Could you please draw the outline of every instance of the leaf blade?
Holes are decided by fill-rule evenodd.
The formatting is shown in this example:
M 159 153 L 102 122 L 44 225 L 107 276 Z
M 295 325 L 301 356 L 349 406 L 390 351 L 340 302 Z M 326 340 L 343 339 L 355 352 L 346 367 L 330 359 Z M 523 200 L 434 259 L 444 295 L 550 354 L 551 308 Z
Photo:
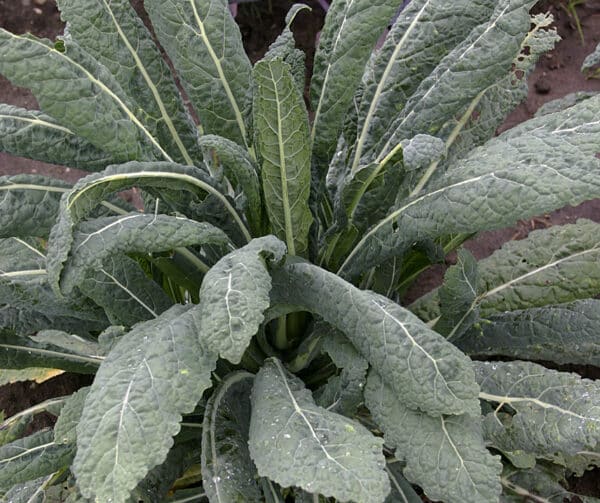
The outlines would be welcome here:
M 280 362 L 271 359 L 266 361 L 256 377 L 252 395 L 252 417 L 250 425 L 250 453 L 261 475 L 266 476 L 284 486 L 297 485 L 308 491 L 335 497 L 342 500 L 353 499 L 368 502 L 382 502 L 390 489 L 384 466 L 385 462 L 381 450 L 382 442 L 361 425 L 347 418 L 327 411 L 315 405 L 310 393 L 299 380 L 285 371 Z M 285 424 L 281 430 L 277 423 Z M 281 467 L 294 467 L 290 471 Z

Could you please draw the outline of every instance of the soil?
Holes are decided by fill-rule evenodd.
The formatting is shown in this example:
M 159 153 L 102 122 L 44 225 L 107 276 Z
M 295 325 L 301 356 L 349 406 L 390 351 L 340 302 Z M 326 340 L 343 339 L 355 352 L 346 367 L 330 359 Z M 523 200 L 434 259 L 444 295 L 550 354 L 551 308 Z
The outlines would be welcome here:
M 588 0 L 577 7 L 577 14 L 584 33 L 584 41 L 580 40 L 575 20 L 564 8 L 566 0 L 542 1 L 536 8 L 540 11 L 550 10 L 554 14 L 556 28 L 563 39 L 552 52 L 542 57 L 529 80 L 529 97 L 507 119 L 501 130 L 515 125 L 531 117 L 542 104 L 577 91 L 600 91 L 600 79 L 586 79 L 580 72 L 582 61 L 600 41 L 600 0 Z M 252 61 L 258 60 L 284 27 L 285 14 L 293 2 L 288 0 L 262 0 L 255 3 L 239 4 L 237 16 L 247 53 Z M 533 229 L 570 222 L 582 217 L 600 222 L 600 200 L 594 200 L 575 207 L 567 207 L 553 213 L 519 223 L 512 228 L 482 233 L 466 245 L 478 259 L 488 256 L 506 241 L 524 238 Z M 0 0 L 0 27 L 19 34 L 29 32 L 38 36 L 54 39 L 61 33 L 64 27 L 53 0 Z M 42 384 L 18 383 L 0 388 L 0 409 L 8 415 L 53 396 L 68 394 L 89 382 L 89 377 L 64 374 Z M 0 175 L 28 172 L 49 175 L 73 182 L 83 175 L 81 171 L 24 159 L 0 152 Z M 324 13 L 317 0 L 304 1 L 313 8 L 311 12 L 302 11 L 293 23 L 298 47 L 306 51 L 308 66 L 312 64 L 315 40 L 323 23 Z M 31 109 L 37 108 L 36 101 L 27 90 L 15 87 L 0 75 L 0 101 Z M 418 279 L 414 288 L 409 291 L 405 300 L 409 302 L 439 284 L 445 270 L 453 260 L 450 256 L 445 264 L 437 265 Z M 600 495 L 600 478 L 596 470 L 577 482 L 577 489 L 588 495 Z M 53 424 L 50 415 L 38 418 L 36 427 Z M 597 370 L 576 369 L 583 374 L 594 374 Z M 142 1 L 134 0 L 137 9 Z

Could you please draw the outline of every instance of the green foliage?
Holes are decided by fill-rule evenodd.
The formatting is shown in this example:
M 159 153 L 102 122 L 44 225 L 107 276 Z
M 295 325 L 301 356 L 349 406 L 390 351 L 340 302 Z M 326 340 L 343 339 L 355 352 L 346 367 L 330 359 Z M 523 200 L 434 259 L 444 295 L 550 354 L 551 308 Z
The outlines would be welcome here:
M 0 149 L 14 154 L 92 171 L 73 185 L 33 174 L 0 177 L 0 369 L 24 378 L 63 370 L 95 376 L 90 388 L 28 408 L 0 423 L 0 496 L 9 501 L 185 502 L 317 501 L 416 502 L 421 489 L 430 499 L 452 502 L 543 501 L 572 496 L 565 486 L 566 477 L 600 464 L 600 384 L 526 360 L 599 366 L 600 226 L 585 220 L 536 232 L 480 261 L 459 246 L 475 233 L 600 196 L 600 96 L 581 95 L 549 105 L 534 118 L 494 138 L 495 129 L 526 94 L 526 78 L 538 57 L 558 40 L 548 15 L 529 15 L 533 0 L 414 0 L 398 14 L 380 50 L 374 47 L 400 6 L 400 0 L 334 0 L 317 49 L 308 107 L 304 100 L 304 54 L 294 46 L 293 23 L 307 6 L 292 7 L 284 31 L 254 67 L 243 52 L 240 33 L 224 0 L 145 0 L 155 39 L 126 0 L 58 0 L 69 31 L 57 44 L 0 30 L 0 72 L 16 84 L 32 89 L 41 107 L 39 111 L 0 105 Z M 402 295 L 424 269 L 458 249 L 456 264 L 448 269 L 443 286 L 402 308 Z M 54 429 L 25 435 L 34 415 L 45 411 L 59 417 Z M 142 208 L 125 204 L 118 193 L 134 188 L 141 192 Z

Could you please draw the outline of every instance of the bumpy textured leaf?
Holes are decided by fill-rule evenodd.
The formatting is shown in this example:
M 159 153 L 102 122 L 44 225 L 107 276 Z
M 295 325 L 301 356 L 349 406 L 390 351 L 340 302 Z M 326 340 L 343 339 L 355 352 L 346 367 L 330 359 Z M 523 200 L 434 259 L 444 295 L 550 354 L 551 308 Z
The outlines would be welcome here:
M 251 105 L 251 65 L 243 49 L 240 32 L 229 11 L 226 0 L 152 0 L 145 2 L 144 6 L 150 16 L 158 39 L 167 52 L 181 78 L 183 86 L 200 118 L 204 131 L 226 137 L 243 145 L 247 140 L 247 127 Z
M 211 502 L 262 502 L 262 492 L 256 480 L 256 471 L 248 449 L 248 434 L 251 408 L 250 397 L 254 376 L 245 372 L 239 372 L 231 375 L 217 388 L 207 403 L 203 425 L 202 452 L 202 465 L 203 487 Z
M 10 105 L 0 104 L 0 150 L 19 156 L 92 171 L 102 169 L 114 160 L 111 156 L 75 134 L 69 129 L 60 125 L 48 115 L 38 111 L 19 108 Z
M 458 337 L 472 324 L 477 315 L 477 310 L 472 307 L 477 295 L 478 276 L 476 259 L 465 249 L 460 249 L 457 256 L 457 264 L 449 268 L 445 275 L 443 284 L 439 292 L 440 301 L 441 317 L 435 326 L 436 331 L 443 335 Z
M 521 43 L 530 29 L 530 19 L 529 10 L 535 2 L 534 0 L 500 0 L 489 20 L 473 29 L 467 38 L 446 56 L 429 76 L 422 82 L 383 136 L 376 150 L 378 161 L 385 157 L 401 140 L 410 138 L 420 133 L 445 136 L 442 128 L 447 121 L 452 121 L 456 115 L 465 111 L 472 99 L 489 86 L 506 75 L 521 49 Z
M 324 167 L 332 156 L 337 143 L 338 136 L 342 129 L 344 116 L 351 103 L 354 93 L 360 82 L 362 73 L 377 40 L 400 5 L 400 0 L 338 0 L 332 4 L 328 12 L 315 57 L 314 71 L 311 86 L 311 96 L 315 114 L 311 136 L 314 146 L 314 157 L 318 164 Z
M 358 407 L 363 401 L 363 389 L 366 382 L 366 377 L 368 366 L 368 361 L 362 357 L 346 337 L 338 331 L 330 329 L 325 335 L 322 345 L 323 350 L 329 355 L 336 367 L 341 369 L 340 374 L 329 379 L 316 402 L 329 410 L 351 417 L 355 414 Z
M 600 300 L 587 299 L 565 304 L 495 314 L 489 317 L 478 327 L 474 327 L 455 341 L 456 345 L 468 354 L 509 356 L 524 359 L 552 361 L 561 364 L 575 364 L 600 366 L 600 342 L 597 337 L 600 332 Z
M 87 140 L 98 148 L 107 152 L 118 162 L 135 159 L 151 160 L 158 158 L 170 159 L 150 133 L 135 116 L 132 106 L 119 85 L 107 70 L 73 43 L 66 43 L 66 50 L 57 50 L 49 41 L 35 38 L 29 35 L 16 35 L 1 29 L 0 34 L 0 72 L 15 84 L 31 89 L 43 111 L 55 119 L 60 124 Z
M 157 197 L 170 192 L 181 200 L 182 192 L 197 196 L 200 202 L 208 193 L 216 197 L 229 214 L 249 241 L 250 236 L 243 222 L 227 198 L 215 187 L 213 179 L 201 168 L 187 167 L 171 163 L 132 162 L 122 165 L 110 166 L 102 172 L 90 175 L 78 181 L 69 194 L 62 199 L 59 219 L 52 231 L 48 246 L 48 259 L 49 281 L 54 290 L 59 292 L 58 284 L 63 265 L 67 258 L 73 242 L 73 227 L 88 216 L 108 195 L 137 186 L 148 191 L 157 191 Z
M 209 224 L 178 217 L 133 213 L 114 217 L 107 217 L 90 220 L 78 224 L 73 231 L 73 244 L 68 258 L 63 267 L 60 284 L 63 294 L 68 295 L 93 271 L 102 269 L 104 262 L 115 255 L 129 253 L 143 253 L 162 252 L 193 245 L 228 245 L 227 236 L 219 229 Z
M 266 266 L 267 259 L 278 263 L 285 254 L 285 247 L 283 243 L 272 236 L 255 239 L 249 244 L 225 256 L 206 274 L 200 290 L 201 303 L 198 309 L 198 326 L 202 327 L 202 337 L 212 350 L 233 363 L 239 363 L 244 352 L 251 339 L 256 333 L 264 318 L 263 312 L 269 307 L 269 293 L 271 289 L 271 279 Z
M 593 52 L 586 56 L 582 64 L 581 71 L 584 72 L 589 71 L 600 62 L 600 44 L 598 44 Z
M 544 465 L 539 465 L 534 468 L 529 470 L 521 470 L 509 469 L 503 474 L 502 481 L 504 488 L 504 492 L 502 500 L 503 503 L 521 503 L 526 499 L 532 501 L 540 501 L 552 503 L 562 503 L 566 501 L 580 501 L 583 503 L 598 503 L 600 500 L 592 497 L 580 495 L 569 491 L 562 486 L 557 479 L 555 471 Z
M 3 501 L 10 503 L 46 503 L 45 488 L 47 484 L 55 474 L 50 474 L 50 475 L 42 477 L 13 486 L 3 497 Z
M 131 326 L 140 321 L 151 319 L 172 306 L 173 302 L 159 285 L 147 276 L 136 261 L 126 256 L 117 255 L 108 258 L 96 269 L 92 271 L 78 285 L 79 291 L 91 299 L 102 308 L 111 324 Z
M 236 200 L 238 208 L 243 207 L 250 226 L 256 236 L 261 232 L 255 232 L 262 228 L 263 214 L 263 208 L 258 169 L 247 150 L 228 139 L 214 135 L 205 135 L 200 138 L 199 143 L 205 154 L 206 163 L 210 162 L 211 157 L 210 153 L 214 151 L 217 166 L 222 166 L 224 173 L 233 184 L 236 189 Z
M 600 123 L 595 119 L 600 111 L 600 97 L 593 97 L 563 111 L 530 120 L 491 140 L 449 170 L 445 177 L 415 197 L 402 201 L 395 210 L 366 233 L 342 265 L 341 272 L 352 276 L 396 255 L 403 255 L 415 242 L 455 233 L 469 233 L 511 224 L 519 218 L 525 218 L 569 204 L 576 204 L 600 194 L 600 160 L 594 157 L 599 145 Z
M 365 390 L 366 405 L 370 410 L 375 420 L 384 432 L 386 444 L 396 448 L 396 457 L 407 462 L 403 472 L 408 480 L 421 486 L 430 499 L 446 501 L 460 501 L 478 503 L 484 501 L 497 501 L 501 489 L 499 477 L 502 467 L 498 457 L 493 456 L 486 450 L 481 431 L 479 419 L 465 415 L 433 417 L 407 408 L 389 386 L 385 384 L 377 372 L 370 371 Z
M 476 398 L 477 392 L 469 359 L 441 336 L 431 330 L 411 313 L 383 296 L 359 289 L 335 275 L 308 263 L 292 263 L 273 271 L 272 305 L 292 306 L 288 310 L 306 310 L 317 314 L 346 335 L 353 345 L 370 364 L 379 370 L 386 381 L 403 400 L 407 406 L 425 411 L 433 415 L 469 413 L 479 415 L 479 404 Z
M 402 463 L 398 462 L 393 463 L 387 463 L 386 468 L 391 486 L 391 491 L 384 503 L 422 503 L 422 500 L 402 474 Z
M 540 454 L 562 452 L 573 455 L 579 450 L 593 450 L 600 439 L 600 408 L 598 401 L 600 386 L 594 381 L 583 379 L 576 374 L 554 371 L 530 362 L 474 362 L 474 367 L 481 390 L 480 397 L 495 404 L 510 406 L 516 413 L 510 418 L 498 417 L 496 411 L 487 415 L 485 421 L 486 433 L 492 444 L 498 443 L 500 447 L 512 451 L 519 449 Z
M 104 501 L 123 501 L 151 468 L 163 462 L 173 443 L 172 437 L 180 430 L 181 414 L 191 412 L 206 389 L 211 386 L 210 375 L 216 364 L 217 354 L 202 344 L 198 336 L 198 327 L 189 313 L 191 306 L 176 305 L 154 320 L 136 325 L 133 330 L 119 340 L 98 371 L 85 403 L 84 411 L 77 429 L 77 452 L 73 469 L 83 496 Z
M 43 430 L 0 447 L 0 492 L 6 491 L 15 485 L 53 473 L 68 466 L 73 456 L 73 446 L 57 444 L 53 440 L 53 432 L 49 430 Z
M 77 333 L 82 333 L 103 328 L 105 321 L 104 315 L 87 301 L 79 299 L 70 302 L 56 298 L 46 283 L 45 255 L 38 249 L 35 241 L 16 238 L 0 239 L 0 313 L 0 329 L 4 332 L 18 335 L 29 334 L 38 330 L 50 328 L 68 330 L 72 329 Z
M 261 174 L 267 210 L 273 234 L 286 242 L 290 255 L 303 255 L 308 249 L 308 232 L 313 219 L 308 206 L 311 173 L 310 168 L 310 148 L 308 136 L 308 119 L 302 96 L 294 84 L 289 65 L 279 59 L 261 61 L 255 66 L 254 76 L 257 86 L 254 104 L 254 119 L 258 142 L 258 150 L 263 160 Z
M 185 108 L 174 81 L 172 74 L 147 30 L 129 2 L 125 0 L 59 0 L 58 5 L 63 20 L 67 22 L 69 39 L 73 39 L 99 62 L 108 68 L 130 100 L 136 105 L 134 111 L 140 120 L 175 161 L 191 165 L 200 160 L 196 128 Z
M 61 410 L 54 428 L 54 441 L 58 444 L 75 444 L 77 439 L 76 427 L 80 420 L 83 410 L 85 400 L 89 392 L 89 387 L 85 387 L 80 389 L 67 398 Z
M 483 90 L 474 97 L 462 115 L 446 123 L 444 127 L 444 136 L 446 140 L 446 156 L 439 166 L 429 165 L 431 175 L 441 175 L 445 170 L 444 168 L 469 153 L 473 148 L 482 144 L 494 136 L 508 114 L 520 103 L 526 99 L 528 91 L 527 80 L 541 55 L 551 50 L 560 39 L 555 28 L 549 28 L 554 23 L 551 14 L 537 14 L 531 17 L 532 28 L 522 42 L 520 52 L 516 57 L 508 73 Z M 421 185 L 425 185 L 430 172 L 422 173 Z
M 47 237 L 52 226 L 55 222 L 59 207 L 59 203 L 61 196 L 71 188 L 70 184 L 62 181 L 38 175 L 24 175 L 17 175 L 0 177 L 0 237 L 23 237 L 32 236 Z
M 600 251 L 597 235 L 600 230 L 600 224 L 581 218 L 574 224 L 569 224 L 531 232 L 526 239 L 506 243 L 489 257 L 478 262 L 479 280 L 477 287 L 478 296 L 472 308 L 479 308 L 485 316 L 504 311 L 556 304 L 593 296 L 600 292 L 600 270 L 597 264 Z M 435 290 L 420 299 L 411 306 L 411 310 L 424 320 L 428 321 L 439 316 L 439 292 Z
M 282 32 L 270 46 L 264 58 L 269 60 L 276 59 L 280 59 L 286 62 L 290 66 L 291 72 L 294 78 L 296 87 L 302 95 L 304 93 L 306 68 L 305 65 L 305 55 L 303 51 L 295 48 L 295 41 L 291 26 L 299 12 L 305 9 L 310 10 L 311 8 L 305 4 L 297 3 L 292 5 L 285 18 L 286 26 Z
M 34 342 L 30 337 L 20 337 L 13 334 L 0 333 L 0 367 L 4 369 L 20 369 L 45 366 L 72 372 L 91 374 L 96 372 L 103 359 L 97 355 L 74 352 L 48 343 Z
M 389 111 L 401 111 L 409 98 L 421 83 L 434 69 L 445 55 L 464 39 L 474 27 L 488 20 L 496 2 L 489 0 L 467 0 L 450 3 L 443 0 L 413 0 L 400 14 L 375 59 L 372 72 L 366 75 L 365 86 L 360 102 L 357 139 L 350 170 L 354 171 L 362 164 L 366 164 L 370 150 L 390 125 L 396 114 Z
M 330 412 L 315 405 L 311 394 L 300 380 L 287 372 L 277 359 L 268 359 L 257 375 L 252 392 L 252 414 L 249 443 L 250 453 L 258 469 L 259 474 L 270 478 L 283 486 L 296 485 L 308 491 L 334 497 L 343 501 L 350 500 L 369 502 L 383 502 L 390 489 L 388 478 L 384 470 L 385 462 L 382 452 L 382 440 L 374 436 L 363 426 L 343 416 Z

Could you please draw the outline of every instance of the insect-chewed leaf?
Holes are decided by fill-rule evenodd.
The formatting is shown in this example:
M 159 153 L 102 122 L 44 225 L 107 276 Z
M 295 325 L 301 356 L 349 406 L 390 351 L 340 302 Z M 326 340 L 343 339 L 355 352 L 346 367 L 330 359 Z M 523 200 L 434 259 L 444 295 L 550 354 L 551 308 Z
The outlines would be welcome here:
M 600 342 L 597 337 L 600 332 L 600 301 L 595 299 L 585 299 L 570 303 L 499 313 L 487 317 L 480 327 L 474 327 L 453 342 L 468 354 L 489 356 L 496 355 L 525 359 L 551 361 L 561 364 L 575 364 L 600 366 Z
M 584 379 L 575 374 L 550 370 L 535 363 L 514 361 L 516 362 L 474 362 L 474 367 L 481 389 L 480 398 L 496 404 L 509 406 L 517 413 L 505 422 L 501 421 L 494 412 L 487 415 L 485 422 L 487 436 L 493 445 L 497 443 L 500 448 L 510 451 L 521 450 L 541 454 L 553 454 L 559 452 L 567 454 L 576 454 L 578 450 L 593 450 L 600 440 L 600 407 L 599 403 L 600 387 L 595 381 Z
M 390 489 L 389 482 L 385 470 L 385 459 L 382 452 L 382 440 L 371 434 L 366 428 L 352 420 L 319 407 L 315 404 L 311 394 L 300 380 L 287 372 L 278 360 L 271 359 L 266 361 L 256 377 L 252 393 L 252 417 L 250 425 L 250 453 L 261 475 L 269 478 L 284 486 L 298 486 L 308 491 L 334 497 L 343 501 L 352 500 L 364 502 L 383 502 Z
M 107 67 L 128 97 L 136 105 L 134 112 L 175 161 L 193 165 L 193 159 L 200 159 L 196 128 L 184 106 L 171 72 L 161 55 L 151 36 L 129 2 L 125 0 L 59 0 L 58 5 L 62 19 L 69 24 L 69 36 L 79 44 L 100 63 Z
M 216 364 L 217 354 L 202 344 L 198 336 L 199 329 L 190 313 L 191 306 L 176 305 L 155 319 L 137 325 L 117 342 L 98 371 L 85 403 L 85 408 L 77 429 L 77 453 L 73 467 L 82 494 L 89 498 L 94 497 L 100 501 L 123 501 L 151 469 L 164 461 L 173 443 L 172 437 L 180 430 L 181 414 L 191 412 L 211 383 L 210 375 Z
M 53 440 L 54 436 L 52 430 L 43 430 L 0 447 L 0 492 L 6 492 L 15 485 L 23 483 L 33 479 L 49 475 L 68 466 L 74 454 L 74 446 L 59 444 Z
M 222 357 L 238 364 L 251 339 L 256 333 L 264 318 L 263 312 L 269 307 L 269 293 L 271 289 L 271 278 L 265 261 L 279 262 L 285 254 L 285 245 L 273 236 L 254 239 L 247 245 L 225 256 L 211 268 L 204 278 L 200 292 L 200 306 L 193 312 L 197 319 L 198 326 L 202 327 L 202 340 Z
M 211 501 L 220 502 L 263 502 L 262 492 L 256 480 L 256 469 L 252 461 L 248 448 L 248 436 L 251 410 L 250 397 L 254 376 L 245 372 L 238 372 L 227 377 L 214 392 L 207 404 L 203 424 L 202 451 L 202 466 L 203 488 Z
M 313 140 L 315 160 L 322 166 L 326 166 L 336 146 L 338 136 L 343 126 L 343 118 L 352 100 L 354 93 L 360 82 L 361 74 L 378 38 L 383 32 L 395 12 L 401 4 L 400 0 L 339 0 L 334 2 L 328 12 L 315 57 L 315 64 L 311 88 L 311 94 L 315 115 L 311 136 Z
M 471 0 L 462 0 L 449 3 L 443 0 L 414 0 L 403 9 L 390 31 L 373 64 L 373 71 L 364 76 L 364 89 L 360 101 L 356 144 L 351 167 L 354 172 L 361 164 L 367 164 L 370 150 L 389 126 L 396 115 L 389 111 L 403 108 L 409 98 L 423 81 L 434 69 L 443 57 L 465 38 L 474 27 L 488 20 L 496 3 L 492 0 L 486 0 L 475 2 Z
M 138 187 L 150 191 L 157 191 L 159 198 L 161 190 L 173 191 L 177 190 L 197 195 L 201 201 L 207 194 L 216 196 L 249 241 L 250 236 L 241 218 L 225 196 L 215 187 L 214 181 L 207 172 L 199 168 L 163 162 L 132 162 L 120 165 L 110 166 L 102 172 L 93 174 L 78 181 L 70 192 L 61 201 L 59 218 L 51 233 L 48 245 L 48 273 L 49 283 L 56 292 L 60 293 L 59 282 L 64 263 L 72 249 L 73 239 L 73 227 L 88 216 L 108 195 L 134 187 Z
M 98 148 L 107 152 L 117 161 L 165 159 L 171 160 L 141 122 L 136 118 L 131 105 L 113 76 L 73 42 L 66 41 L 62 50 L 57 49 L 47 40 L 39 39 L 29 35 L 16 35 L 0 29 L 0 72 L 15 84 L 31 89 L 43 111 L 52 117 L 61 125 L 67 127 L 76 134 L 86 139 Z M 27 64 L 13 64 L 18 60 L 27 61 Z M 57 81 L 63 82 L 60 86 L 52 85 Z
M 529 9 L 535 4 L 535 0 L 499 0 L 488 20 L 474 28 L 468 36 L 446 56 L 432 72 L 425 78 L 383 135 L 376 150 L 376 161 L 381 160 L 393 150 L 395 146 L 403 140 L 422 133 L 447 137 L 451 131 L 444 131 L 443 126 L 454 121 L 455 116 L 463 114 L 475 97 L 489 86 L 502 79 L 511 68 L 514 60 L 521 50 L 521 43 L 528 33 L 531 23 Z
M 4 151 L 15 155 L 57 164 L 93 171 L 101 169 L 115 161 L 112 156 L 75 134 L 69 129 L 58 124 L 53 118 L 39 111 L 23 109 L 0 103 L 0 147 Z
M 470 360 L 454 346 L 429 328 L 410 312 L 388 299 L 372 292 L 360 290 L 336 275 L 311 264 L 297 262 L 273 270 L 273 281 L 272 306 L 286 305 L 291 310 L 306 310 L 317 314 L 330 324 L 342 331 L 368 362 L 380 371 L 386 381 L 409 407 L 422 410 L 434 415 L 467 413 L 479 415 L 478 388 L 475 382 Z
M 160 42 L 166 50 L 180 77 L 184 88 L 200 118 L 204 130 L 231 139 L 242 145 L 247 141 L 247 126 L 251 105 L 251 64 L 244 51 L 238 26 L 232 18 L 226 0 L 148 0 L 144 3 Z
M 30 236 L 47 237 L 56 220 L 62 195 L 70 189 L 71 185 L 63 181 L 37 175 L 24 175 L 17 175 L 0 177 L 0 237 L 26 237 Z
M 408 480 L 421 486 L 429 498 L 435 500 L 477 503 L 484 501 L 497 501 L 501 490 L 500 477 L 502 466 L 498 457 L 493 456 L 486 450 L 479 419 L 467 415 L 434 417 L 409 409 L 375 371 L 371 370 L 368 377 L 365 395 L 366 404 L 377 423 L 384 430 L 386 444 L 396 448 L 396 457 L 407 462 L 403 472 Z
M 262 158 L 261 176 L 267 211 L 273 233 L 286 242 L 290 255 L 304 255 L 308 247 L 308 232 L 313 220 L 308 204 L 311 178 L 310 161 L 310 147 L 308 131 L 308 118 L 302 96 L 294 84 L 289 65 L 280 59 L 259 61 L 254 69 L 254 78 L 257 85 L 254 101 L 254 119 L 258 143 L 258 150 Z
M 73 230 L 73 242 L 69 256 L 63 267 L 61 278 L 61 290 L 66 295 L 71 294 L 74 288 L 94 271 L 101 270 L 108 259 L 115 255 L 130 253 L 144 253 L 161 252 L 193 245 L 228 245 L 227 236 L 219 229 L 210 224 L 174 216 L 131 213 L 125 215 L 88 220 L 77 225 Z
M 479 281 L 477 286 L 478 296 L 473 305 L 473 309 L 478 308 L 486 316 L 510 310 L 523 309 L 567 302 L 593 296 L 600 293 L 600 267 L 597 262 L 600 256 L 599 224 L 585 219 L 580 219 L 575 223 L 533 231 L 523 240 L 509 241 L 489 257 L 478 262 Z M 427 321 L 439 316 L 439 291 L 434 291 L 411 305 L 411 310 Z
M 469 156 L 450 167 L 447 174 L 437 182 L 412 198 L 402 202 L 382 220 L 365 234 L 346 259 L 338 273 L 354 276 L 397 255 L 401 255 L 416 243 L 454 233 L 469 233 L 510 224 L 518 219 L 536 215 L 569 204 L 575 204 L 600 194 L 598 179 L 600 161 L 594 156 L 599 147 L 600 123 L 595 119 L 600 111 L 600 96 L 595 96 L 561 112 L 529 120 L 473 150 Z

